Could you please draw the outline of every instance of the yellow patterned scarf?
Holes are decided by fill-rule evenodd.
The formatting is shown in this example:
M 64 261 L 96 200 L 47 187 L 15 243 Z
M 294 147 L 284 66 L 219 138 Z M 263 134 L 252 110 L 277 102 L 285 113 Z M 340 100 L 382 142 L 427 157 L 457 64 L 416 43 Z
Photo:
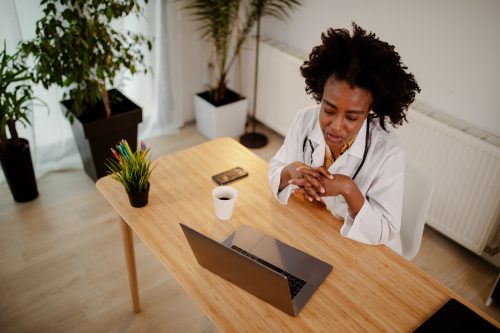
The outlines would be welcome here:
M 336 160 L 336 159 L 328 145 L 327 144 L 325 148 L 325 153 L 324 166 L 327 170 Z M 355 136 L 349 140 L 342 147 L 339 156 L 349 149 L 357 137 Z

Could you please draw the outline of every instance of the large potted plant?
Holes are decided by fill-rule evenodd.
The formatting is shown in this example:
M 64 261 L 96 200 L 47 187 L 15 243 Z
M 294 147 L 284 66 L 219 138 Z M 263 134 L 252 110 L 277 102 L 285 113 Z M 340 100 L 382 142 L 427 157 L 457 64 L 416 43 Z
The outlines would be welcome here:
M 43 16 L 36 24 L 36 36 L 33 40 L 25 42 L 22 47 L 25 53 L 33 56 L 35 63 L 33 78 L 35 82 L 41 82 L 46 89 L 53 84 L 66 89 L 62 103 L 65 114 L 72 124 L 73 131 L 87 174 L 95 180 L 106 175 L 105 161 L 110 155 L 108 147 L 114 145 L 122 138 L 126 139 L 135 151 L 137 144 L 137 128 L 142 119 L 142 109 L 117 90 L 107 88 L 113 86 L 115 77 L 124 70 L 129 70 L 133 75 L 137 72 L 147 72 L 141 47 L 146 44 L 151 49 L 151 41 L 139 34 L 121 32 L 112 27 L 111 23 L 132 13 L 139 15 L 141 8 L 137 0 L 116 0 L 111 2 L 90 0 L 41 0 Z
M 269 15 L 279 18 L 287 17 L 288 10 L 293 10 L 300 4 L 300 0 L 186 0 L 185 8 L 199 24 L 202 37 L 210 42 L 213 48 L 214 62 L 209 62 L 209 66 L 214 72 L 214 82 L 209 85 L 209 89 L 194 96 L 196 122 L 198 131 L 210 138 L 222 136 L 238 136 L 243 134 L 247 117 L 248 101 L 237 93 L 227 88 L 227 80 L 228 74 L 243 45 L 255 24 L 263 16 Z M 239 17 L 243 13 L 243 17 Z
M 6 179 L 12 194 L 15 201 L 20 202 L 25 202 L 34 199 L 38 196 L 38 190 L 28 141 L 18 136 L 16 125 L 18 122 L 26 126 L 30 124 L 28 116 L 33 98 L 32 88 L 26 81 L 30 79 L 28 70 L 20 56 L 20 50 L 12 54 L 8 54 L 4 42 L 4 47 L 0 54 L 0 161 Z

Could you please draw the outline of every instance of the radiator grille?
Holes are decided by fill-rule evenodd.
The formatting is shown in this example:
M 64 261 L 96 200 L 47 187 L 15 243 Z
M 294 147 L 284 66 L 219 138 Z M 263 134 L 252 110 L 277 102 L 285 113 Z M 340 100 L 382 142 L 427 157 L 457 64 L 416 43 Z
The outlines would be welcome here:
M 408 117 L 409 123 L 399 128 L 397 132 L 407 153 L 407 157 L 413 159 L 423 171 L 433 176 L 435 187 L 427 221 L 429 225 L 476 253 L 481 254 L 483 249 L 494 230 L 499 215 L 500 197 L 500 149 L 495 146 L 411 108 Z

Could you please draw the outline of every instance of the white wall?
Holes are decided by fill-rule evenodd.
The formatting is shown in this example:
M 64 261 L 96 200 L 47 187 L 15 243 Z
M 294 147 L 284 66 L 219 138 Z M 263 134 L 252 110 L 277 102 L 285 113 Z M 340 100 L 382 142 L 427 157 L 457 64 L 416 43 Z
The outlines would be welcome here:
M 197 30 L 197 26 L 185 10 L 181 10 L 179 5 L 178 10 L 179 33 L 180 37 L 177 44 L 181 46 L 177 57 L 179 66 L 178 77 L 181 93 L 181 100 L 176 102 L 181 104 L 184 111 L 184 122 L 194 120 L 194 114 L 193 95 L 204 90 L 206 85 L 209 81 L 208 68 L 209 46 L 206 42 L 200 40 L 200 34 Z
M 312 47 L 320 43 L 320 35 L 329 27 L 350 29 L 352 20 L 365 29 L 373 31 L 381 39 L 394 45 L 409 69 L 415 76 L 422 90 L 416 100 L 438 111 L 445 113 L 500 137 L 500 0 L 481 0 L 477 1 L 459 0 L 425 0 L 417 1 L 403 0 L 303 0 L 303 5 L 285 22 L 270 18 L 264 18 L 262 30 L 269 37 L 309 53 Z
M 17 44 L 21 38 L 19 29 L 16 17 L 11 15 L 15 10 L 15 3 L 11 0 L 2 0 L 0 8 L 0 38 L 0 49 L 2 49 L 3 51 L 4 41 L 7 47 L 7 52 L 11 54 L 11 53 L 15 52 Z

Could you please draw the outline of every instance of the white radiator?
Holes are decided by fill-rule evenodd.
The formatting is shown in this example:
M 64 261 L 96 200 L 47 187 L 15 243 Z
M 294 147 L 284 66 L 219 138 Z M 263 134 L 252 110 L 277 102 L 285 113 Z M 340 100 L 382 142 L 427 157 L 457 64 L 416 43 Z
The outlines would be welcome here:
M 428 217 L 427 224 L 474 252 L 478 254 L 482 253 L 488 241 L 492 240 L 500 222 L 500 146 L 498 139 L 462 123 L 426 109 L 417 103 L 408 113 L 409 122 L 397 130 L 409 158 L 413 160 L 427 173 L 434 177 L 435 187 Z M 284 135 L 298 110 L 315 103 L 304 91 L 305 84 L 300 74 L 299 68 L 306 56 L 290 50 L 266 39 L 260 46 L 257 109 L 257 119 L 280 134 Z
M 480 134 L 482 138 L 474 136 L 480 132 L 465 125 L 455 126 L 458 122 L 441 114 L 429 112 L 421 112 L 424 108 L 416 102 L 408 114 L 408 123 L 398 128 L 397 132 L 407 153 L 407 157 L 415 161 L 424 172 L 433 176 L 435 185 L 433 196 L 427 219 L 427 224 L 474 252 L 481 255 L 487 243 L 494 235 L 499 221 L 500 197 L 500 148 L 494 144 L 485 141 L 487 134 Z
M 293 120 L 298 110 L 316 103 L 310 95 L 306 94 L 304 80 L 302 77 L 299 69 L 303 62 L 304 56 L 293 50 L 289 49 L 267 40 L 266 42 L 261 42 L 259 53 L 259 72 L 258 77 L 257 100 L 256 118 L 270 128 L 284 136 Z M 249 66 L 253 66 L 254 56 L 250 56 L 251 61 Z

